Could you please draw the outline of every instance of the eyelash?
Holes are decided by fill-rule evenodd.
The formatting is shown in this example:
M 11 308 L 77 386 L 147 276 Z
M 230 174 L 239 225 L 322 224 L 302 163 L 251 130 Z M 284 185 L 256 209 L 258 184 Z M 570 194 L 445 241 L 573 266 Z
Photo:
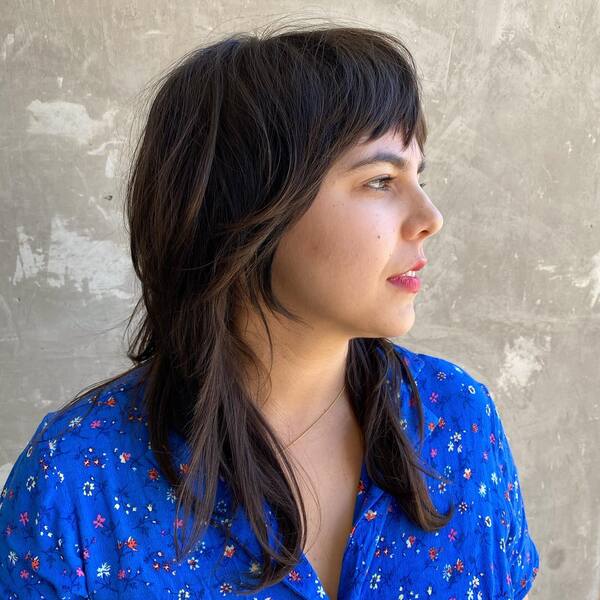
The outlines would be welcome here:
M 379 178 L 372 180 L 367 185 L 369 188 L 371 183 L 384 181 L 383 182 L 391 181 L 395 178 L 390 176 L 387 176 Z M 370 188 L 376 191 L 385 191 L 389 190 L 390 186 L 386 185 L 385 187 L 375 188 Z M 426 184 L 425 182 L 419 184 L 421 188 L 424 188 Z

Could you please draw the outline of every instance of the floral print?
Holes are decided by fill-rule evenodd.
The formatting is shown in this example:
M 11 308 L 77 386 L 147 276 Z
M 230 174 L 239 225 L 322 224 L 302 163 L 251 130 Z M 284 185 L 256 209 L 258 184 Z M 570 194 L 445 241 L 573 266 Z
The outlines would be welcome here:
M 210 525 L 204 536 L 181 562 L 176 562 L 172 531 L 185 525 L 176 515 L 176 495 L 153 459 L 140 400 L 144 385 L 135 385 L 142 369 L 135 370 L 101 392 L 93 406 L 91 393 L 44 430 L 53 412 L 45 416 L 33 436 L 42 433 L 39 443 L 29 443 L 21 452 L 6 481 L 0 500 L 0 596 L 7 599 L 159 599 L 243 598 L 235 592 L 240 577 L 260 571 L 260 547 L 240 506 L 232 516 L 228 509 L 232 500 L 226 482 L 221 478 L 213 517 L 221 524 L 231 526 L 228 541 L 221 528 Z M 395 500 L 371 481 L 363 462 L 358 486 L 353 526 L 344 551 L 337 600 L 364 599 L 522 600 L 531 588 L 539 568 L 539 554 L 529 534 L 519 477 L 502 423 L 488 388 L 456 364 L 434 356 L 416 353 L 394 344 L 406 360 L 423 400 L 425 438 L 420 451 L 421 460 L 446 478 L 446 482 L 424 475 L 433 503 L 444 513 L 453 503 L 455 511 L 448 525 L 436 532 L 425 532 L 410 522 Z M 252 600 L 321 599 L 328 597 L 314 569 L 304 554 L 297 565 L 281 582 L 248 598 Z M 418 450 L 417 407 L 404 380 L 400 389 L 401 427 Z M 181 473 L 186 471 L 190 448 L 174 433 L 170 438 Z M 265 503 L 266 517 L 276 531 L 276 521 Z

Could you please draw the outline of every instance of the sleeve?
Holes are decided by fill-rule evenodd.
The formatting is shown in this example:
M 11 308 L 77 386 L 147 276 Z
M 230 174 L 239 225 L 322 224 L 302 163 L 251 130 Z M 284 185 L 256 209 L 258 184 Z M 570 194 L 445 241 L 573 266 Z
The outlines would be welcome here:
M 66 600 L 87 598 L 81 561 L 77 551 L 77 527 L 72 523 L 73 503 L 65 489 L 65 475 L 58 464 L 53 450 L 54 440 L 39 435 L 52 413 L 48 413 L 38 426 L 29 443 L 21 452 L 7 478 L 0 497 L 0 596 L 9 600 L 36 598 L 47 600 Z
M 529 533 L 524 500 L 521 488 L 518 470 L 500 417 L 494 401 L 487 387 L 481 384 L 487 397 L 486 412 L 489 418 L 490 427 L 489 440 L 493 455 L 494 463 L 498 470 L 498 501 L 500 513 L 507 516 L 507 533 L 502 544 L 508 564 L 508 571 L 505 582 L 512 590 L 512 599 L 522 600 L 530 590 L 537 575 L 540 561 L 537 548 Z

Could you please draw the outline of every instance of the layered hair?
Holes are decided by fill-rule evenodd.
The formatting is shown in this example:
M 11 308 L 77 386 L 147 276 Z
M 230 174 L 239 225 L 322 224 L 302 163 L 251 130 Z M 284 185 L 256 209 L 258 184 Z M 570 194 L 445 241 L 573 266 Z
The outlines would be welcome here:
M 180 543 L 176 530 L 173 543 L 180 561 L 202 536 L 209 523 L 219 526 L 213 515 L 219 476 L 231 487 L 233 502 L 232 515 L 241 504 L 262 549 L 262 566 L 249 585 L 240 580 L 239 593 L 254 593 L 283 579 L 298 562 L 306 542 L 306 513 L 296 478 L 284 448 L 248 391 L 242 365 L 251 364 L 268 382 L 269 372 L 236 329 L 235 316 L 242 306 L 256 311 L 265 325 L 271 353 L 273 346 L 263 308 L 299 323 L 304 323 L 275 297 L 271 283 L 271 263 L 281 237 L 311 205 L 332 162 L 361 139 L 371 141 L 390 131 L 400 132 L 406 148 L 415 137 L 423 154 L 427 131 L 421 100 L 421 90 L 413 57 L 402 41 L 392 34 L 368 28 L 326 25 L 266 28 L 259 33 L 238 33 L 187 53 L 156 81 L 147 119 L 138 140 L 127 182 L 125 204 L 132 262 L 142 289 L 126 329 L 140 315 L 126 352 L 135 369 L 142 369 L 150 444 L 157 463 L 176 492 L 178 515 L 181 507 L 192 524 L 189 537 Z M 388 338 L 355 338 L 349 341 L 344 383 L 364 435 L 366 469 L 374 482 L 395 498 L 409 519 L 427 532 L 446 526 L 455 508 L 440 514 L 430 499 L 423 473 L 445 480 L 423 463 L 400 424 L 400 385 L 406 378 L 417 408 L 421 447 L 424 429 L 421 399 L 407 365 Z M 173 463 L 168 434 L 171 429 L 181 433 L 191 450 L 187 473 L 180 472 Z M 277 548 L 271 547 L 262 503 L 266 501 L 276 516 L 281 542 Z M 124 372 L 85 391 L 95 398 Z M 56 413 L 56 418 L 83 397 L 81 393 Z

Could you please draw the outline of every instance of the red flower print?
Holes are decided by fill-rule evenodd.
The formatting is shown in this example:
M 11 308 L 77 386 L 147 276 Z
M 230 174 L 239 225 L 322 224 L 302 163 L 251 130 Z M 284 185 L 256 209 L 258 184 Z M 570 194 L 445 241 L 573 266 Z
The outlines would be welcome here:
M 94 420 L 90 423 L 90 427 L 93 429 L 95 429 L 101 427 L 101 421 L 99 420 Z
M 457 572 L 462 573 L 464 569 L 464 564 L 460 558 L 457 558 L 454 568 Z
M 183 525 L 183 520 L 181 519 L 176 519 L 174 522 L 174 526 L 177 528 L 181 528 Z
M 27 579 L 29 576 L 29 572 L 26 570 L 24 569 L 20 571 L 20 577 L 23 579 Z
M 120 569 L 117 575 L 118 579 L 124 579 L 126 576 L 125 570 L 124 569 Z
M 444 417 L 439 417 L 438 422 L 438 427 L 441 429 L 443 429 L 445 425 L 446 422 L 445 421 L 443 418 Z
M 451 528 L 450 533 L 449 531 L 448 537 L 452 542 L 456 540 L 457 535 L 457 531 L 453 528 Z
M 413 546 L 415 541 L 416 541 L 416 537 L 412 535 L 408 537 L 407 543 L 407 547 L 409 547 L 409 548 Z
M 358 494 L 363 493 L 366 489 L 365 483 L 361 480 L 359 480 L 358 489 Z
M 130 453 L 126 452 L 122 452 L 119 457 L 121 463 L 125 463 L 130 459 L 131 455 Z
M 31 566 L 34 571 L 36 571 L 39 569 L 40 565 L 40 561 L 37 555 L 35 557 L 31 559 Z
M 429 422 L 428 424 L 428 428 L 431 432 L 432 431 L 435 429 L 436 425 L 435 423 L 431 422 Z
M 433 458 L 437 456 L 438 452 L 437 448 L 431 448 L 430 453 L 430 457 Z
M 294 582 L 299 582 L 301 581 L 301 577 L 297 570 L 291 570 L 288 577 L 289 577 L 290 580 Z
M 437 392 L 436 393 L 435 391 L 430 394 L 430 401 L 433 403 L 437 403 L 438 401 L 439 396 Z
M 433 547 L 429 549 L 428 553 L 429 557 L 432 561 L 437 559 L 438 558 L 438 554 L 439 552 L 437 548 Z
M 159 478 L 159 474 L 156 468 L 150 468 L 152 469 L 148 470 L 148 477 L 152 480 L 156 480 Z
M 179 468 L 182 473 L 187 474 L 189 471 L 189 465 L 188 463 L 184 463 L 179 465 Z
M 99 513 L 96 518 L 95 520 L 94 518 L 93 524 L 95 528 L 102 527 L 103 527 L 103 523 L 105 522 L 106 518 L 102 517 L 101 513 L 100 515 Z
M 226 547 L 225 545 L 224 556 L 230 558 L 234 555 L 235 551 L 235 546 L 233 545 L 227 545 Z
M 116 399 L 112 396 L 110 396 L 105 402 L 105 404 L 109 406 L 114 407 L 117 403 Z
M 472 423 L 472 424 L 471 428 L 473 432 L 478 432 L 478 427 L 477 423 Z
M 463 473 L 463 477 L 468 480 L 471 478 L 471 469 L 469 468 L 465 468 Z
M 489 437 L 490 441 L 491 444 L 495 444 L 496 440 L 494 433 L 492 432 Z
M 376 518 L 377 514 L 377 512 L 370 509 L 370 510 L 365 513 L 365 516 L 368 522 Z
M 487 461 L 488 459 L 488 452 L 486 451 L 485 450 L 482 454 L 483 460 Z
M 20 514 L 19 521 L 22 523 L 20 524 L 26 525 L 28 522 L 29 521 L 28 512 L 25 512 Z
M 137 541 L 131 536 L 129 536 L 125 543 L 126 546 L 130 549 L 134 551 L 138 551 L 137 545 Z
M 81 567 L 77 567 L 76 572 L 77 576 L 79 577 L 83 577 L 84 575 L 84 573 Z

